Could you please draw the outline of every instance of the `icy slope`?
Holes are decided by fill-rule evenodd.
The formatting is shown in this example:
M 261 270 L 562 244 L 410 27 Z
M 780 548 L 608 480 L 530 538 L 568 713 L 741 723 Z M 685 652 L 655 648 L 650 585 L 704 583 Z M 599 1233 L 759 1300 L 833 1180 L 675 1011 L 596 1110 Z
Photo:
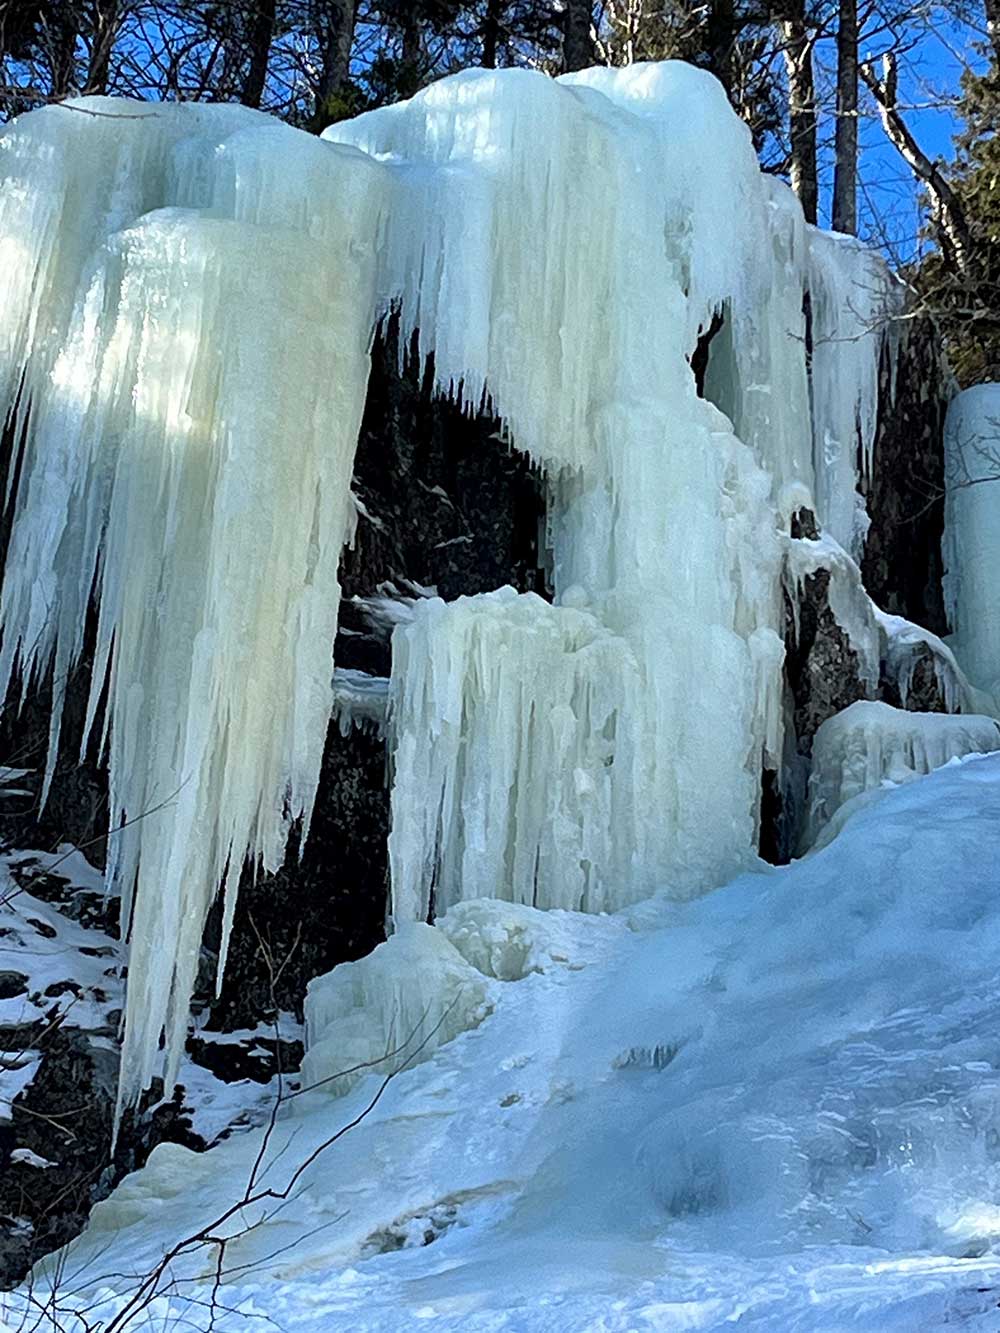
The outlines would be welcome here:
M 619 917 L 538 914 L 519 906 L 508 924 L 541 970 L 512 981 L 490 980 L 493 1014 L 390 1083 L 370 1115 L 300 1174 L 291 1201 L 249 1207 L 230 1232 L 260 1224 L 227 1247 L 215 1329 L 244 1329 L 262 1312 L 283 1327 L 311 1330 L 659 1330 L 746 1327 L 779 1331 L 995 1329 L 1000 1298 L 1000 1037 L 996 1022 L 1000 969 L 1000 757 L 957 762 L 856 811 L 830 846 L 790 868 L 749 875 L 694 903 L 655 899 Z M 166 1145 L 94 1213 L 90 1229 L 68 1252 L 60 1308 L 90 1305 L 89 1319 L 109 1318 L 131 1289 L 122 1271 L 143 1274 L 174 1241 L 197 1231 L 241 1195 L 261 1143 L 250 1135 L 198 1157 Z M 265 1183 L 281 1191 L 310 1153 L 369 1104 L 378 1084 L 373 1074 L 340 1100 L 315 1091 L 283 1113 L 266 1149 Z M 203 1329 L 218 1251 L 212 1246 L 173 1263 L 173 1293 L 154 1302 L 154 1317 L 174 1314 Z M 469 933 L 482 929 L 499 948 L 505 904 L 464 913 L 454 937 L 472 961 Z M 45 1293 L 52 1266 L 36 1275 L 34 1299 Z M 533 917 L 545 944 L 530 948 Z

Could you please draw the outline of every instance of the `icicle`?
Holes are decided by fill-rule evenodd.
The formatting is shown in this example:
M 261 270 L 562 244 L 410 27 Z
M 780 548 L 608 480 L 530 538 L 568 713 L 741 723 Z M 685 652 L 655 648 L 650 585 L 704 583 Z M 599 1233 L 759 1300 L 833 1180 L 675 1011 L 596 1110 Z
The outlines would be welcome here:
M 376 311 L 374 248 L 384 204 L 384 172 L 362 157 L 247 115 L 189 115 L 159 108 L 145 149 L 128 155 L 100 117 L 80 116 L 76 158 L 60 159 L 66 199 L 79 196 L 91 174 L 132 173 L 137 155 L 146 168 L 144 189 L 112 212 L 117 224 L 134 211 L 182 194 L 246 220 L 162 208 L 106 239 L 111 213 L 84 219 L 88 242 L 99 246 L 88 260 L 77 236 L 63 255 L 55 242 L 35 267 L 61 266 L 64 287 L 83 284 L 57 356 L 42 344 L 28 370 L 33 424 L 3 596 L 3 682 L 50 659 L 58 682 L 79 655 L 88 602 L 96 576 L 100 610 L 88 729 L 108 672 L 111 848 L 107 877 L 131 932 L 119 1111 L 158 1073 L 160 1032 L 166 1030 L 166 1081 L 171 1084 L 182 1048 L 205 919 L 220 884 L 226 879 L 226 923 L 231 925 L 236 885 L 246 856 L 272 870 L 280 865 L 292 821 L 308 826 L 332 704 L 331 655 L 338 616 L 338 558 L 355 516 L 349 487 L 368 374 L 368 347 Z M 62 689 L 56 684 L 49 766 L 57 754 Z M 237 135 L 231 153 L 215 151 L 231 129 L 259 123 L 266 128 Z M 199 138 L 182 133 L 189 125 L 214 127 Z M 35 142 L 27 128 L 13 135 L 18 145 Z M 308 200 L 323 208 L 319 222 L 308 213 Z
M 883 343 L 894 340 L 894 319 L 902 304 L 902 285 L 892 278 L 882 260 L 851 238 L 815 230 L 811 231 L 808 283 L 812 312 L 812 410 L 817 513 L 824 529 L 854 558 L 859 559 L 869 521 L 858 488 L 860 480 L 869 476 L 877 423 L 879 366 Z

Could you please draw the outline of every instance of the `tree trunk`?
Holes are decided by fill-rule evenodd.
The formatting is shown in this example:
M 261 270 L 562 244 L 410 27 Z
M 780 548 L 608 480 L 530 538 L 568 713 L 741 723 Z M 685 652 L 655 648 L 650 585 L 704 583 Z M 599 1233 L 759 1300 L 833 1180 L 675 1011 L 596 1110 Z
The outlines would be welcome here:
M 500 34 L 502 0 L 488 0 L 483 22 L 482 33 L 483 48 L 482 55 L 482 65 L 486 68 L 496 68 Z
M 265 89 L 271 48 L 274 35 L 276 15 L 276 0 L 256 0 L 248 35 L 249 53 L 249 65 L 240 98 L 243 105 L 254 108 L 260 108 Z
M 837 37 L 837 118 L 835 136 L 835 163 L 832 225 L 834 230 L 853 235 L 857 234 L 857 207 L 856 202 L 858 147 L 858 33 L 857 0 L 839 0 L 839 19 Z
M 409 8 L 402 24 L 401 41 L 401 55 L 399 79 L 399 92 L 405 98 L 413 96 L 419 89 L 421 84 L 422 44 L 419 19 Z
M 565 0 L 563 15 L 563 56 L 562 63 L 564 72 L 571 72 L 587 68 L 594 63 L 594 54 L 591 33 L 591 24 L 592 18 L 590 0 Z
M 788 15 L 780 24 L 782 34 L 789 93 L 789 121 L 791 156 L 790 171 L 792 187 L 802 206 L 806 221 L 816 225 L 818 218 L 817 132 L 817 116 L 813 64 L 813 40 L 806 27 L 804 0 L 793 0 Z
M 736 24 L 734 0 L 711 0 L 709 11 L 707 33 L 709 62 L 712 73 L 718 78 L 731 100 L 734 85 L 733 64 Z
M 348 81 L 355 22 L 355 0 L 317 0 L 314 23 L 321 54 L 321 69 L 316 94 L 316 109 L 313 128 L 318 132 L 340 117 L 343 109 L 339 102 Z

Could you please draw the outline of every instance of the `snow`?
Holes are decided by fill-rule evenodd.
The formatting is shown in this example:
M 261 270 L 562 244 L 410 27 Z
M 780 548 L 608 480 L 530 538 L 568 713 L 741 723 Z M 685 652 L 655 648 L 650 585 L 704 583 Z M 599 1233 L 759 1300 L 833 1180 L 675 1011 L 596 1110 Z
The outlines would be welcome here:
M 451 1333 L 568 1333 L 745 1327 L 779 1333 L 994 1327 L 1000 1280 L 1000 1178 L 994 1137 L 1000 1105 L 1000 1045 L 995 1022 L 1000 954 L 1000 754 L 954 763 L 853 812 L 827 848 L 792 866 L 747 874 L 708 896 L 680 904 L 663 895 L 614 917 L 576 915 L 566 944 L 582 967 L 556 965 L 509 982 L 487 979 L 495 1009 L 483 1021 L 393 1078 L 367 1116 L 335 1143 L 328 1140 L 370 1106 L 381 1079 L 375 1072 L 334 1103 L 323 1088 L 286 1103 L 273 1129 L 230 1139 L 203 1156 L 164 1144 L 93 1213 L 89 1229 L 65 1254 L 36 1268 L 31 1295 L 42 1301 L 57 1271 L 69 1273 L 51 1314 L 65 1332 L 111 1317 L 132 1289 L 125 1272 L 146 1273 L 170 1244 L 201 1229 L 240 1197 L 263 1148 L 263 1184 L 282 1191 L 298 1168 L 292 1205 L 265 1198 L 231 1219 L 217 1309 L 209 1309 L 218 1248 L 183 1253 L 171 1264 L 171 1283 L 135 1327 L 185 1321 L 189 1327 L 236 1333 L 258 1314 L 306 1332 L 401 1333 L 425 1323 Z M 6 1318 L 16 1327 L 25 1293 L 7 1296 Z M 497 922 L 502 903 L 483 911 L 488 930 Z M 470 933 L 479 908 L 463 905 Z
M 987 716 L 908 712 L 878 701 L 858 701 L 826 720 L 818 729 L 813 744 L 809 796 L 807 846 L 813 843 L 827 821 L 848 801 L 887 782 L 904 783 L 967 755 L 987 753 L 1000 749 L 1000 723 Z
M 1000 619 L 996 579 L 1000 550 L 1000 384 L 983 384 L 959 393 L 950 403 L 945 428 L 946 474 L 946 503 L 944 547 L 946 612 L 953 632 L 949 644 L 972 684 L 993 697 L 994 707 L 1000 707 Z
M 22 116 L 0 139 L 0 395 L 27 433 L 1 613 L 0 688 L 52 674 L 55 685 L 46 789 L 58 751 L 65 678 L 79 655 L 92 592 L 101 608 L 88 729 L 111 758 L 109 890 L 120 894 L 130 949 L 120 1110 L 158 1074 L 176 1078 L 205 919 L 221 883 L 225 897 L 221 969 L 243 863 L 276 870 L 295 821 L 307 832 L 330 716 L 349 726 L 360 700 L 330 662 L 338 615 L 337 563 L 360 513 L 350 484 L 374 325 L 393 303 L 435 365 L 438 384 L 474 411 L 487 394 L 508 438 L 547 471 L 555 603 L 482 601 L 445 608 L 419 594 L 399 630 L 390 692 L 395 756 L 393 914 L 406 921 L 474 895 L 602 911 L 666 886 L 678 897 L 705 889 L 754 862 L 761 765 L 781 755 L 780 518 L 813 494 L 833 537 L 849 548 L 857 536 L 855 454 L 870 449 L 879 359 L 895 294 L 880 263 L 853 243 L 806 230 L 796 202 L 759 172 L 750 135 L 706 72 L 670 62 L 552 79 L 530 71 L 465 71 L 400 104 L 333 126 L 320 141 L 237 107 L 161 106 L 89 98 Z M 739 426 L 698 395 L 689 364 L 700 334 L 724 311 L 729 332 L 713 378 Z M 501 716 L 527 831 L 512 834 L 502 784 L 484 761 Z M 489 682 L 501 705 L 491 719 L 474 659 L 487 623 L 510 651 Z M 810 447 L 803 300 L 808 289 L 814 313 Z M 549 736 L 529 767 L 532 693 Z M 606 679 L 575 669 L 586 656 L 605 659 Z M 461 738 L 454 731 L 457 703 L 469 713 Z M 580 625 L 593 652 L 576 652 Z

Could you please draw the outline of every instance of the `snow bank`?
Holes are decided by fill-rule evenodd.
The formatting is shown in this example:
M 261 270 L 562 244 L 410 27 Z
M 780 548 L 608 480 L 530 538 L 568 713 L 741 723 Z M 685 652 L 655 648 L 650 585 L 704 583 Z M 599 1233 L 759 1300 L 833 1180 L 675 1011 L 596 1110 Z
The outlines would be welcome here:
M 310 983 L 305 1001 L 306 1053 L 302 1068 L 302 1084 L 306 1089 L 321 1086 L 331 1095 L 342 1096 L 373 1070 L 382 1077 L 429 1059 L 439 1047 L 480 1024 L 493 1008 L 489 982 L 463 958 L 443 932 L 419 922 L 404 922 L 389 939 L 359 961 L 342 964 Z
M 848 801 L 887 782 L 900 783 L 928 773 L 952 761 L 971 754 L 987 753 L 1000 749 L 1000 725 L 992 718 L 974 715 L 953 715 L 909 712 L 875 701 L 858 701 L 823 723 L 816 733 L 813 746 L 813 766 L 809 786 L 809 830 L 805 845 L 811 845 L 827 821 Z
M 1000 1103 L 1000 1044 L 996 1021 L 1000 963 L 1000 754 L 946 767 L 851 815 L 835 843 L 792 866 L 745 876 L 701 900 L 651 903 L 645 930 L 609 932 L 605 918 L 579 916 L 574 929 L 591 934 L 591 965 L 578 971 L 559 966 L 493 988 L 494 1011 L 476 1030 L 395 1078 L 369 1117 L 313 1160 L 296 1180 L 294 1206 L 272 1199 L 245 1211 L 233 1230 L 216 1307 L 210 1310 L 218 1247 L 180 1255 L 171 1265 L 172 1286 L 150 1313 L 150 1328 L 184 1319 L 195 1329 L 241 1330 L 260 1313 L 305 1333 L 402 1333 L 426 1322 L 449 1333 L 550 1333 L 554 1330 L 760 1329 L 763 1333 L 994 1328 L 1000 1268 L 996 1126 Z M 230 1140 L 202 1157 L 165 1144 L 94 1213 L 90 1228 L 64 1256 L 39 1267 L 23 1300 L 46 1300 L 54 1272 L 74 1274 L 58 1288 L 54 1310 L 65 1333 L 112 1317 L 132 1285 L 177 1239 L 195 1234 L 241 1194 L 264 1142 L 264 1131 Z M 296 1099 L 279 1118 L 264 1151 L 262 1185 L 282 1189 L 298 1166 L 371 1101 L 378 1072 L 333 1104 L 322 1091 Z M 5 1317 L 16 1328 L 21 1312 L 12 1296 Z M 432 1219 L 409 1240 L 407 1219 Z
M 1000 700 L 1000 598 L 996 576 L 1000 565 L 1000 385 L 985 384 L 964 391 L 951 400 L 945 426 L 946 472 L 946 505 L 944 547 L 946 612 L 953 631 L 950 643 L 961 666 L 974 686 Z

